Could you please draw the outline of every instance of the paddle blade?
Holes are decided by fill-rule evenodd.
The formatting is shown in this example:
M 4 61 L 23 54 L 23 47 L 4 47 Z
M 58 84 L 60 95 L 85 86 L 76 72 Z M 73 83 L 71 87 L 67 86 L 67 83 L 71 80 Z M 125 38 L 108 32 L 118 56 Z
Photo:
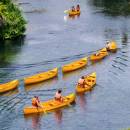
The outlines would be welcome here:
M 63 12 L 67 14 L 69 11 L 70 10 L 66 10 Z

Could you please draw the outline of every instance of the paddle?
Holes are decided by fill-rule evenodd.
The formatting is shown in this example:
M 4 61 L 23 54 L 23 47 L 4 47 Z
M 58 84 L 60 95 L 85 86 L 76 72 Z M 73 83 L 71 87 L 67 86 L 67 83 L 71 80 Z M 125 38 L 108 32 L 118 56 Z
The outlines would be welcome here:
M 39 103 L 39 106 L 37 108 L 38 112 L 40 108 L 41 109 L 42 109 L 45 114 L 47 114 L 47 112 L 44 108 L 43 104 Z
M 47 113 L 46 109 L 45 111 L 43 107 L 44 114 L 48 114 Z
M 67 13 L 65 14 L 69 13 L 69 10 L 65 10 L 64 13 Z
M 45 110 L 43 105 L 41 104 L 44 114 L 47 114 L 47 111 Z

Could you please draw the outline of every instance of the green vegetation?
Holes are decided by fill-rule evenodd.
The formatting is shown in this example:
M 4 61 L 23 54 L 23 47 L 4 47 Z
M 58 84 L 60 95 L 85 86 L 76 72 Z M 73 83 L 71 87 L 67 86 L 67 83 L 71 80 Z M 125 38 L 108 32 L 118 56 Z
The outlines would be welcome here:
M 23 34 L 25 30 L 26 21 L 24 19 L 21 14 L 21 12 L 17 6 L 13 4 L 10 0 L 1 0 L 0 3 L 0 39 L 10 39 L 15 38 L 19 36 L 23 35 Z

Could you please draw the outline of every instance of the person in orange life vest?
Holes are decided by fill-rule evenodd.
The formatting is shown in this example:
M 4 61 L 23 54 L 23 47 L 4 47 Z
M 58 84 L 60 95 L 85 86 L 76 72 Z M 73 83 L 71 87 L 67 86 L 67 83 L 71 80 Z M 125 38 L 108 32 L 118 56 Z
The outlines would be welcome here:
M 55 94 L 55 100 L 63 102 L 63 98 L 61 92 L 62 94 L 62 90 L 59 89 Z
M 85 86 L 85 77 L 83 75 L 78 81 L 78 85 L 84 88 Z
M 43 108 L 42 104 L 40 102 L 39 98 L 36 96 L 35 95 L 32 99 L 32 106 L 39 108 L 37 107 L 39 107 Z
M 80 6 L 79 3 L 76 7 L 76 11 L 80 11 Z

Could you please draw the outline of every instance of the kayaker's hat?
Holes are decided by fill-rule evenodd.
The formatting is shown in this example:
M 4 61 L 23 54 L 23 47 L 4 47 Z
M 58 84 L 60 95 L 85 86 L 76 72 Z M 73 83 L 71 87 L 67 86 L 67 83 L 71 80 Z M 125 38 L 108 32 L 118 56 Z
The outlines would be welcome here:
M 109 42 L 110 41 L 105 42 L 108 44 Z

